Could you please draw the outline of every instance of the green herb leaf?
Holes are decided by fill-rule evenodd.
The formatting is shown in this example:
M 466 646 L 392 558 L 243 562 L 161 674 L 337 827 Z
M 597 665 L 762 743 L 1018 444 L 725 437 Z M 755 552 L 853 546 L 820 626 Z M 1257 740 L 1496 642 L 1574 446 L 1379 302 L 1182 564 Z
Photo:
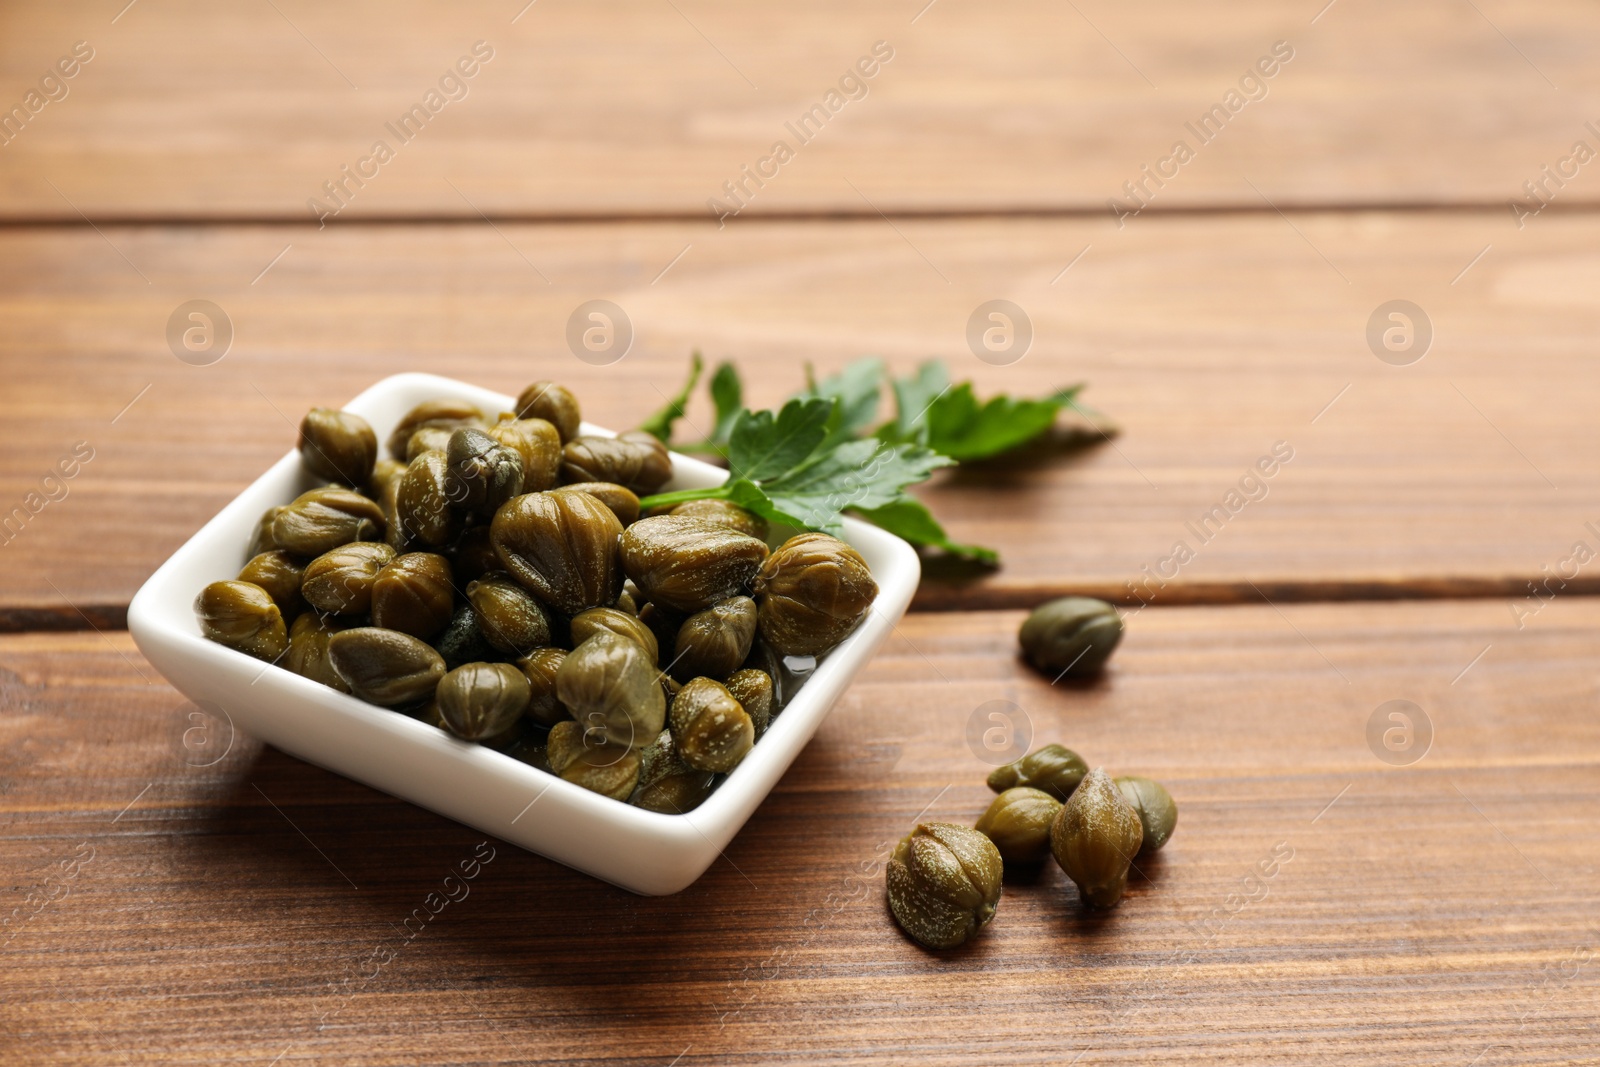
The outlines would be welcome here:
M 688 378 L 682 388 L 659 409 L 640 424 L 639 429 L 656 437 L 664 443 L 670 443 L 674 426 L 677 420 L 683 417 L 690 397 L 700 378 L 703 368 L 703 361 L 699 351 L 693 351 L 691 358 L 691 366 Z
M 808 388 L 801 396 L 831 398 L 838 401 L 836 425 L 831 427 L 825 443 L 830 444 L 863 436 L 877 418 L 885 366 L 881 359 L 869 358 L 851 362 L 837 374 L 817 382 L 811 380 L 811 369 L 807 366 Z
M 892 385 L 896 401 L 896 420 L 880 428 L 878 435 L 887 439 L 915 442 L 921 438 L 929 407 L 949 386 L 948 374 L 942 361 L 932 360 L 922 363 L 912 377 L 892 379 Z
M 760 483 L 796 468 L 815 452 L 827 435 L 827 426 L 836 402 L 826 398 L 792 399 L 774 416 L 772 411 L 741 412 L 730 431 L 728 450 L 729 467 L 734 477 Z
M 891 445 L 871 439 L 845 442 L 820 453 L 801 467 L 764 482 L 761 487 L 776 508 L 801 520 L 800 524 L 837 535 L 842 529 L 841 514 L 846 508 L 869 509 L 881 507 L 900 499 L 906 486 L 924 481 L 937 468 L 953 465 L 951 459 L 916 445 Z
M 916 545 L 932 547 L 951 554 L 992 566 L 997 566 L 999 562 L 998 552 L 983 546 L 953 542 L 925 505 L 920 501 L 910 497 L 902 497 L 890 503 L 873 509 L 856 509 L 860 517 Z
M 710 440 L 714 445 L 727 446 L 733 426 L 744 409 L 742 383 L 736 367 L 730 362 L 723 362 L 716 369 L 709 383 L 709 391 L 714 406 L 715 424 Z

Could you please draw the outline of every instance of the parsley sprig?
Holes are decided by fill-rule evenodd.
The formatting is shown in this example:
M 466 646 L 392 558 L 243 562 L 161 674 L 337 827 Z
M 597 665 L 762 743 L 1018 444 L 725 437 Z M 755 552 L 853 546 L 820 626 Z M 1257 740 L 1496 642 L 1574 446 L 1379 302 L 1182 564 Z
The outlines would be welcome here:
M 1033 400 L 999 395 L 980 401 L 971 381 L 952 384 L 942 361 L 927 360 L 906 378 L 891 378 L 882 359 L 855 360 L 836 374 L 818 382 L 808 366 L 806 388 L 776 412 L 745 410 L 741 377 L 733 363 L 723 362 L 714 371 L 707 387 L 715 416 L 710 433 L 700 441 L 672 442 L 674 427 L 684 414 L 705 367 L 696 351 L 684 386 L 640 427 L 681 451 L 718 455 L 728 463 L 731 478 L 720 487 L 656 495 L 641 502 L 648 507 L 708 498 L 727 499 L 777 522 L 838 533 L 844 512 L 855 514 L 914 543 L 989 565 L 999 563 L 993 549 L 952 541 L 926 506 L 905 491 L 939 468 L 993 458 L 1029 444 L 1051 430 L 1062 411 L 1074 411 L 1088 420 L 1103 437 L 1115 431 L 1101 416 L 1080 404 L 1081 383 Z M 885 381 L 894 399 L 895 417 L 878 423 Z

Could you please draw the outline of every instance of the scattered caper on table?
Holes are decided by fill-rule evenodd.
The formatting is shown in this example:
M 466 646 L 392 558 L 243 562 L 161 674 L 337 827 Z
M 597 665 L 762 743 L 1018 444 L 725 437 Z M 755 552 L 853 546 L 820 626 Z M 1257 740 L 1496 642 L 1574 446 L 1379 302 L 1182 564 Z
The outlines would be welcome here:
M 890 909 L 898 924 L 913 938 L 928 948 L 950 948 L 964 943 L 994 917 L 1002 891 L 1003 858 L 988 837 L 974 829 L 949 823 L 924 823 L 898 843 L 887 865 L 887 892 Z
M 1106 909 L 1120 902 L 1132 861 L 1142 845 L 1143 831 L 1141 820 L 1112 780 L 1102 769 L 1091 771 L 1060 810 L 1051 826 L 1051 851 L 1064 872 L 1076 883 L 1085 904 Z
M 1023 623 L 1019 631 L 1019 641 L 1028 661 L 1053 677 L 1090 677 L 1100 670 L 1121 640 L 1124 625 L 1114 606 L 1103 601 L 1082 597 L 1066 597 L 1050 601 L 1036 608 Z

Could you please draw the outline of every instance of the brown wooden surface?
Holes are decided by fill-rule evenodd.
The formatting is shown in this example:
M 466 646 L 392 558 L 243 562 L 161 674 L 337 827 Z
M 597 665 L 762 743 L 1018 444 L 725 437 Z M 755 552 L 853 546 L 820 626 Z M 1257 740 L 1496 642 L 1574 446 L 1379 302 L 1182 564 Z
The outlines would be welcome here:
M 183 747 L 190 706 L 155 677 L 123 634 L 0 637 L 4 802 L 0 881 L 17 902 L 67 856 L 92 854 L 57 899 L 8 925 L 0 1029 L 8 1062 L 208 1063 L 573 1062 L 1017 1063 L 1085 1061 L 1558 1064 L 1592 1063 L 1600 989 L 1594 953 L 1594 878 L 1600 866 L 1600 725 L 1573 708 L 1591 701 L 1600 607 L 1582 598 L 1557 603 L 1519 635 L 1492 603 L 1171 609 L 1143 614 L 1100 684 L 1055 689 L 1012 659 L 1017 613 L 912 615 L 843 700 L 789 774 L 704 879 L 675 898 L 638 899 L 502 843 L 468 895 L 402 947 L 396 927 L 483 835 L 241 739 L 212 767 Z M 994 924 L 968 948 L 939 956 L 907 943 L 885 913 L 874 858 L 917 817 L 971 821 L 990 797 L 963 737 L 972 709 L 995 698 L 1026 708 L 1038 740 L 1066 740 L 1095 762 L 1167 781 L 1183 810 L 1176 836 L 1113 914 L 1091 919 L 1054 865 L 1009 880 Z M 1421 704 L 1437 731 L 1431 751 L 1413 767 L 1387 767 L 1368 750 L 1363 732 L 1374 707 L 1398 696 Z M 1277 846 L 1293 855 L 1261 888 L 1244 889 L 1248 872 Z M 343 984 L 377 949 L 399 953 L 372 978 Z
M 0 5 L 0 109 L 9 109 L 80 39 L 96 56 L 0 153 L 0 516 L 9 515 L 80 440 L 95 456 L 0 552 L 0 709 L 0 1063 L 1055 1063 L 1594 1064 L 1600 736 L 1594 713 L 1600 574 L 1588 563 L 1541 609 L 1526 591 L 1600 538 L 1595 479 L 1600 186 L 1588 164 L 1520 229 L 1507 205 L 1582 140 L 1600 147 L 1599 14 L 1579 0 L 1284 3 L 838 3 L 791 10 L 719 0 L 406 5 L 97 0 L 93 5 Z M 1007 565 L 983 578 L 935 567 L 899 629 L 712 871 L 676 898 L 638 899 L 500 842 L 470 892 L 409 941 L 400 925 L 483 835 L 259 745 L 198 721 L 120 631 L 129 597 L 156 565 L 288 447 L 298 415 L 402 370 L 433 371 L 513 392 L 537 376 L 569 381 L 596 423 L 628 427 L 678 385 L 692 347 L 742 364 L 753 405 L 777 403 L 804 377 L 870 352 L 902 372 L 935 355 L 988 392 L 1038 393 L 1077 380 L 1124 431 L 1114 441 L 941 476 L 922 492 L 956 538 L 996 545 Z M 1037 741 L 1062 740 L 1109 767 L 1167 781 L 1184 812 L 1177 835 L 1111 916 L 1086 917 L 1059 870 L 1011 876 L 996 922 L 966 949 L 930 955 L 904 940 L 882 906 L 880 856 L 918 817 L 972 821 L 989 798 L 964 732 L 976 708 L 997 699 L 1025 708 Z M 1016 608 L 1068 590 L 1120 599 L 1182 539 L 1197 551 L 1130 626 L 1108 676 L 1093 685 L 1054 688 L 1015 661 Z M 479 38 L 494 60 L 321 231 L 305 205 Z M 896 49 L 881 73 L 720 231 L 705 205 L 880 38 Z M 1105 205 L 1281 38 L 1296 57 L 1121 230 Z M 615 299 L 638 329 L 624 362 L 596 369 L 567 353 L 562 331 L 578 302 Z M 963 330 L 976 304 L 1003 296 L 1027 309 L 1037 333 L 1026 359 L 992 368 L 967 351 Z M 1393 298 L 1418 302 L 1436 328 L 1432 351 L 1412 367 L 1386 366 L 1366 346 L 1368 316 Z M 232 351 L 210 367 L 180 363 L 164 336 L 177 304 L 213 299 L 237 327 Z M 1365 740 L 1373 709 L 1401 697 L 1424 707 L 1437 736 L 1414 766 L 1386 766 Z M 1296 457 L 1203 547 L 1190 529 L 1280 439 Z M 1294 855 L 1263 883 L 1247 879 L 1276 847 Z
M 1196 205 L 1481 203 L 1498 208 L 1570 151 L 1600 107 L 1593 52 L 1600 40 L 1600 12 L 1580 0 L 1539 3 L 1361 0 L 1222 3 L 964 3 L 957 0 L 810 4 L 803 13 L 731 0 L 638 0 L 600 5 L 563 0 L 521 1 L 443 5 L 365 3 L 326 8 L 300 0 L 245 5 L 100 0 L 88 5 L 7 5 L 0 13 L 0 104 L 9 108 L 78 39 L 97 50 L 62 101 L 48 104 L 0 155 L 0 214 L 39 219 L 309 217 L 305 202 L 363 154 L 478 39 L 496 48 L 465 99 L 449 104 L 354 199 L 347 216 L 705 213 L 705 201 L 785 139 L 798 153 L 752 200 L 751 213 L 815 211 L 1085 210 L 1095 212 L 1184 137 L 1199 153 L 1157 196 L 1153 210 Z M 880 39 L 895 47 L 895 59 L 807 145 L 784 131 Z M 1296 55 L 1209 145 L 1184 131 L 1281 39 Z M 1597 202 L 1600 184 L 1587 170 L 1559 193 L 1558 203 Z
M 431 370 L 514 393 L 539 376 L 570 382 L 597 423 L 631 427 L 681 383 L 692 347 L 743 365 L 753 405 L 775 404 L 801 383 L 806 360 L 825 372 L 865 353 L 881 353 L 900 373 L 935 355 L 988 391 L 1036 395 L 1075 380 L 1125 431 L 1112 443 L 983 466 L 939 479 L 924 494 L 957 539 L 997 545 L 1006 566 L 981 580 L 924 582 L 925 606 L 1025 606 L 1054 591 L 1080 590 L 1121 599 L 1182 540 L 1197 553 L 1154 603 L 1402 595 L 1527 595 L 1527 584 L 1595 535 L 1600 384 L 1593 372 L 1600 219 L 1547 219 L 1519 234 L 1498 214 L 1371 214 L 1186 218 L 1147 219 L 1119 234 L 1094 221 L 900 222 L 913 247 L 884 222 L 744 223 L 722 232 L 691 224 L 506 226 L 197 227 L 25 228 L 0 233 L 0 358 L 5 359 L 10 446 L 0 453 L 0 502 L 14 507 L 73 442 L 90 441 L 96 458 L 3 549 L 0 607 L 15 626 L 118 610 L 156 565 L 293 443 L 294 425 L 310 405 L 339 404 L 390 372 Z M 622 363 L 594 368 L 569 354 L 562 333 L 576 304 L 599 294 L 621 303 L 639 337 Z M 1019 301 L 1036 323 L 1034 349 L 1008 368 L 981 364 L 965 346 L 966 317 L 994 295 Z M 235 322 L 234 349 L 211 367 L 182 364 L 165 344 L 166 318 L 182 300 L 215 299 Z M 1435 323 L 1432 351 L 1408 368 L 1380 363 L 1363 336 L 1371 310 L 1395 296 L 1421 303 Z M 1279 440 L 1295 457 L 1206 545 L 1191 530 Z M 1059 282 L 1053 279 L 1087 243 L 1093 247 Z M 689 422 L 707 425 L 702 399 Z

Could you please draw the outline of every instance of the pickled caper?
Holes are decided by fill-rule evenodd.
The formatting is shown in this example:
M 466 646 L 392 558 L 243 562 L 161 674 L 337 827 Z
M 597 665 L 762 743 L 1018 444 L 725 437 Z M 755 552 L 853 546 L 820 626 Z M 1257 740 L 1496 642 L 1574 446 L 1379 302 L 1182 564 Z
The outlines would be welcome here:
M 621 590 L 622 576 L 617 557 L 617 536 L 623 531 L 613 512 L 597 499 L 584 493 L 545 492 L 525 494 L 512 500 L 497 511 L 491 524 L 491 539 L 502 564 L 514 579 L 548 606 L 569 615 L 614 602 Z
M 194 607 L 203 635 L 209 639 L 268 662 L 276 661 L 288 647 L 287 630 L 279 608 L 264 588 L 247 582 L 231 580 L 214 582 L 206 586 L 196 599 Z
M 360 615 L 370 612 L 374 584 L 378 575 L 395 557 L 395 551 L 384 542 L 358 542 L 327 551 L 305 567 L 302 595 L 312 607 L 324 613 L 344 615 Z
M 417 638 L 395 631 L 374 627 L 359 627 L 333 634 L 328 641 L 328 654 L 334 670 L 350 687 L 352 693 L 368 702 L 388 707 L 399 707 L 421 703 L 432 697 L 439 681 L 445 673 L 445 664 L 438 652 Z
M 645 650 L 652 664 L 659 661 L 659 646 L 656 638 L 649 628 L 636 617 L 614 608 L 598 607 L 583 611 L 573 617 L 570 624 L 570 636 L 574 644 L 580 644 L 594 634 L 603 630 L 638 642 Z
M 886 874 L 888 900 L 893 917 L 906 933 L 926 947 L 940 949 L 958 946 L 980 931 L 994 917 L 1002 891 L 1003 866 L 1001 856 L 987 837 L 972 828 L 946 823 L 923 823 L 898 843 L 888 863 Z
M 1170 838 L 1175 828 L 1178 816 L 1177 805 L 1165 787 L 1152 779 L 1136 776 L 1125 776 L 1114 780 L 1123 797 L 1139 816 L 1143 832 L 1140 853 L 1152 853 L 1162 848 Z
M 665 722 L 665 699 L 657 680 L 656 667 L 640 643 L 607 631 L 596 632 L 566 656 L 557 673 L 557 695 L 582 728 L 603 737 L 610 744 L 630 747 L 646 743 L 660 732 Z
M 306 607 L 301 591 L 305 568 L 292 554 L 279 549 L 263 552 L 252 557 L 237 575 L 237 580 L 251 583 L 266 590 L 286 620 L 294 620 Z
M 621 557 L 626 574 L 652 603 L 658 603 L 685 613 L 697 612 L 739 593 L 756 573 L 769 553 L 765 542 L 725 527 L 693 518 L 670 515 L 641 519 L 622 532 Z
M 535 418 L 543 419 L 553 425 L 564 443 L 577 437 L 580 431 L 581 415 L 578 401 L 570 391 L 557 383 L 541 380 L 533 383 L 523 390 L 517 401 L 516 410 L 517 417 L 522 419 Z
M 650 434 L 630 434 L 617 437 L 581 436 L 567 442 L 562 449 L 562 475 L 567 482 L 609 482 L 619 484 L 640 495 L 653 493 L 672 477 L 671 458 L 665 446 Z
M 452 615 L 454 600 L 453 576 L 449 561 L 441 555 L 424 552 L 413 552 L 395 557 L 378 572 L 372 584 L 370 604 L 373 625 L 399 631 L 429 641 L 442 630 Z
M 1015 863 L 1031 863 L 1042 859 L 1049 853 L 1051 825 L 1062 804 L 1050 794 L 1028 787 L 1009 788 L 997 796 L 973 828 L 989 837 L 1005 861 Z
M 365 419 L 353 414 L 329 408 L 312 408 L 300 423 L 298 447 L 305 467 L 318 477 L 353 487 L 363 487 L 372 473 L 377 456 L 377 442 L 375 433 Z
M 519 660 L 517 665 L 527 679 L 530 687 L 530 701 L 527 713 L 532 720 L 544 726 L 550 726 L 571 718 L 567 708 L 560 700 L 557 689 L 558 674 L 567 654 L 564 650 L 556 648 L 542 648 Z
M 760 635 L 780 653 L 787 656 L 822 655 L 850 634 L 868 613 L 878 591 L 866 562 L 851 546 L 823 533 L 804 533 L 789 539 L 766 559 L 752 585 L 759 612 Z
M 466 740 L 487 740 L 504 734 L 512 728 L 528 708 L 531 694 L 528 680 L 518 668 L 508 663 L 468 663 L 445 674 L 438 684 L 435 696 L 441 718 L 449 731 Z
M 691 616 L 680 628 L 675 639 L 671 673 L 682 683 L 700 676 L 721 680 L 736 671 L 749 654 L 757 627 L 757 608 L 750 598 L 737 595 Z
M 1141 848 L 1143 832 L 1140 818 L 1104 770 L 1090 771 L 1058 812 L 1051 828 L 1051 851 L 1064 872 L 1077 884 L 1084 904 L 1099 908 L 1113 907 L 1122 897 L 1133 858 Z
M 506 655 L 522 656 L 549 644 L 551 634 L 549 618 L 540 603 L 526 590 L 503 574 L 495 573 L 470 583 L 466 589 L 466 596 L 477 616 L 481 632 L 491 645 Z
M 670 716 L 672 732 L 680 755 L 690 766 L 700 770 L 724 773 L 732 770 L 748 754 L 755 739 L 754 725 L 749 715 L 722 684 L 708 678 L 697 678 L 683 686 L 673 699 Z
M 639 754 L 624 745 L 606 742 L 600 732 L 588 731 L 578 722 L 567 721 L 556 724 L 550 731 L 547 743 L 547 758 L 551 770 L 563 779 L 616 800 L 626 800 L 633 792 L 638 780 L 640 761 Z

